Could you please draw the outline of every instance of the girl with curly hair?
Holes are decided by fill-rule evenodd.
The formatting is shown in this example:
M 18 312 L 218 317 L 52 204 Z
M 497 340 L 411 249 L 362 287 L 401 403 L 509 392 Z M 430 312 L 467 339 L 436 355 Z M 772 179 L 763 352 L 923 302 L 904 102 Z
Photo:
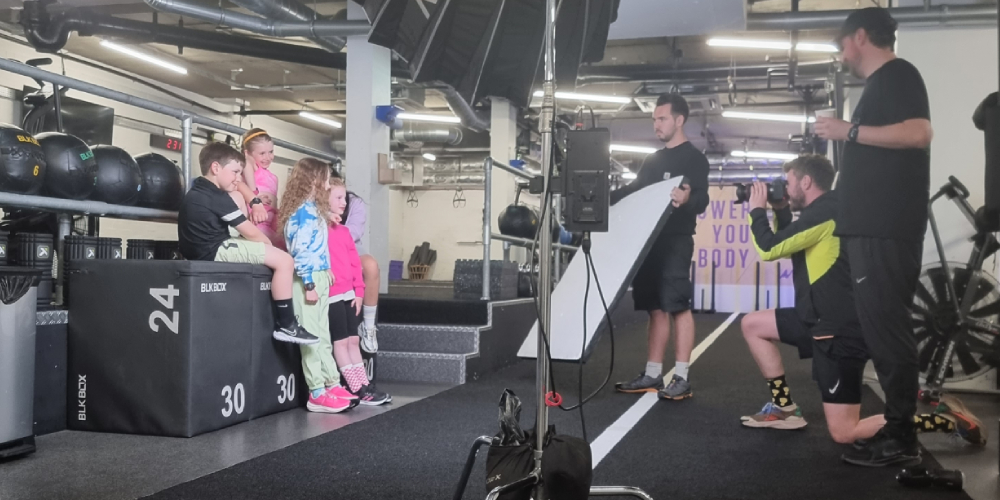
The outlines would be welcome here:
M 296 314 L 307 330 L 321 339 L 318 344 L 301 347 L 303 374 L 310 391 L 307 409 L 314 412 L 338 413 L 357 405 L 357 397 L 342 387 L 338 369 L 333 357 L 333 346 L 331 342 L 328 316 L 329 290 L 335 279 L 331 271 L 328 240 L 330 177 L 329 165 L 317 159 L 304 157 L 295 164 L 282 199 L 278 216 L 278 226 L 283 232 L 288 250 L 293 258 L 296 277 L 293 286 L 293 304 Z

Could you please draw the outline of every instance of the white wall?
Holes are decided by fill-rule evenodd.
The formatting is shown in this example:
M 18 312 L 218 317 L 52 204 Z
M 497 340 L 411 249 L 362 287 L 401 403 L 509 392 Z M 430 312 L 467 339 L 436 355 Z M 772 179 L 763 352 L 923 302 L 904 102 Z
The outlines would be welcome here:
M 466 201 L 465 206 L 455 207 L 453 201 L 456 192 L 452 190 L 436 191 L 415 191 L 418 202 L 415 208 L 406 203 L 409 192 L 405 190 L 394 190 L 390 199 L 391 208 L 398 217 L 391 217 L 390 232 L 390 258 L 407 263 L 414 247 L 426 241 L 437 254 L 436 264 L 432 265 L 430 279 L 447 281 L 453 279 L 455 260 L 460 259 L 482 259 L 482 220 L 484 193 L 482 189 L 472 190 L 467 189 L 462 192 Z M 404 278 L 408 276 L 408 271 L 404 271 Z
M 997 28 L 903 27 L 898 31 L 898 55 L 914 64 L 921 72 L 928 91 L 934 137 L 931 147 L 931 193 L 936 192 L 952 174 L 968 187 L 971 195 L 969 201 L 975 209 L 984 203 L 984 156 L 983 133 L 974 127 L 971 120 L 972 113 L 981 100 L 998 88 Z M 967 240 L 975 231 L 952 203 L 945 200 L 933 205 L 949 259 L 963 262 L 967 260 L 971 247 Z M 937 256 L 930 230 L 925 239 L 924 263 L 935 261 Z
M 164 104 L 187 109 L 197 114 L 208 115 L 206 110 L 193 107 L 179 100 L 170 97 L 151 88 L 88 66 L 66 61 L 66 75 L 75 78 Z M 101 236 L 140 239 L 176 240 L 176 226 L 172 224 L 141 222 L 104 218 L 101 222 Z M 330 151 L 327 135 L 273 118 L 259 116 L 254 118 L 254 125 L 268 130 L 271 135 L 323 151 Z M 180 125 L 176 119 L 124 104 L 76 91 L 71 89 L 68 95 L 97 104 L 113 107 L 117 117 L 124 117 L 144 122 L 156 126 L 179 131 Z M 152 150 L 149 146 L 149 133 L 117 125 L 114 129 L 114 144 L 128 151 L 134 156 Z M 239 126 L 239 118 L 228 114 L 236 109 L 235 102 L 222 103 L 167 85 L 161 85 L 172 91 L 220 111 L 209 117 Z M 22 61 L 39 56 L 33 49 L 5 40 L 0 40 L 0 53 L 4 57 Z M 0 97 L 0 122 L 15 123 L 19 121 L 18 110 L 21 104 Z M 25 85 L 38 86 L 30 78 L 2 71 L 1 86 L 19 90 Z M 271 167 L 284 187 L 288 166 L 275 164 Z M 276 147 L 276 155 L 295 160 L 304 155 Z M 180 163 L 180 154 L 157 149 L 154 151 Z M 197 147 L 192 153 L 192 174 L 197 175 L 199 171 L 197 164 Z M 58 59 L 53 67 L 59 67 Z

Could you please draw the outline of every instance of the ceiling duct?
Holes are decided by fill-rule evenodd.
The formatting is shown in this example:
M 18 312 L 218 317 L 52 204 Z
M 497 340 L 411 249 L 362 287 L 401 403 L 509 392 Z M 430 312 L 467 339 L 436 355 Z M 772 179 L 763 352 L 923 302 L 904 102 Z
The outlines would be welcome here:
M 201 30 L 189 29 L 100 15 L 85 9 L 71 9 L 51 16 L 39 1 L 25 1 L 21 21 L 25 37 L 34 48 L 41 52 L 55 53 L 62 49 L 68 41 L 70 32 L 76 32 L 83 36 L 102 35 L 122 39 L 134 43 L 155 43 L 196 49 L 335 69 L 346 70 L 346 54 L 332 54 L 324 50 Z
M 926 7 L 901 7 L 887 9 L 893 18 L 900 24 L 926 24 L 967 23 L 971 22 L 995 24 L 997 20 L 997 3 L 992 4 L 964 5 L 945 5 Z M 833 10 L 831 11 L 817 11 L 751 14 L 747 16 L 746 30 L 751 31 L 784 31 L 840 28 L 852 10 Z
M 216 7 L 209 7 L 177 0 L 144 0 L 146 4 L 156 10 L 190 17 L 220 25 L 248 31 L 271 37 L 302 37 L 313 38 L 325 35 L 366 35 L 371 28 L 364 21 L 318 21 L 296 22 L 277 21 L 239 13 Z
M 457 145 L 461 143 L 463 138 L 461 130 L 457 128 L 433 129 L 414 127 L 410 126 L 405 128 L 393 131 L 393 139 L 405 143 L 431 143 L 438 144 Z
M 269 19 L 277 19 L 287 21 L 298 21 L 302 22 L 327 21 L 323 16 L 319 16 L 314 10 L 294 0 L 230 0 L 235 4 L 247 9 Z M 340 52 L 346 44 L 346 40 L 340 36 L 326 35 L 318 35 L 314 38 L 310 36 L 317 44 L 333 52 Z M 365 35 L 370 31 L 370 27 L 366 25 Z

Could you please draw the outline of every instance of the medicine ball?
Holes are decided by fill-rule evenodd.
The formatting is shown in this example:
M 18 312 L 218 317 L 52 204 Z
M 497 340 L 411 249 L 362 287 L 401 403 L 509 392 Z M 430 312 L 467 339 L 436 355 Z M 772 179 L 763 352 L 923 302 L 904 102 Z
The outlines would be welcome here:
M 22 194 L 37 194 L 42 190 L 46 169 L 46 164 L 44 152 L 36 139 L 22 129 L 12 125 L 0 123 L 0 191 Z
M 36 136 L 45 154 L 47 166 L 44 182 L 45 194 L 58 197 L 76 200 L 82 200 L 88 198 L 92 193 L 96 184 L 97 174 L 97 164 L 94 158 L 94 153 L 85 142 L 74 136 L 57 132 L 46 132 Z
M 136 160 L 123 149 L 110 145 L 100 145 L 92 148 L 98 166 L 97 183 L 91 199 L 119 205 L 136 205 L 142 186 L 142 173 Z
M 142 174 L 143 186 L 139 196 L 139 205 L 145 207 L 166 210 L 178 210 L 185 191 L 182 172 L 176 164 L 162 155 L 150 152 L 135 157 Z
M 536 213 L 528 206 L 512 204 L 506 208 L 504 212 L 499 216 L 498 225 L 500 233 L 505 235 L 529 239 L 534 239 L 539 222 Z

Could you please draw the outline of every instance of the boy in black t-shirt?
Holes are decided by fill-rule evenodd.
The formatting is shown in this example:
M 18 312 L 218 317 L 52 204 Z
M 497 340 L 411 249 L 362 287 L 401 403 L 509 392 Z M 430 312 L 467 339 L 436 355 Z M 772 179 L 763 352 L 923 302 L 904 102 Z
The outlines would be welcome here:
M 847 18 L 838 38 L 842 60 L 855 76 L 866 79 L 864 91 L 850 122 L 818 116 L 814 130 L 821 138 L 846 142 L 838 187 L 840 201 L 835 234 L 841 238 L 849 260 L 856 308 L 866 343 L 885 394 L 885 427 L 871 439 L 841 458 L 852 464 L 871 466 L 920 462 L 919 447 L 913 425 L 919 381 L 918 357 L 909 308 L 912 303 L 920 271 L 927 212 L 930 166 L 928 149 L 932 136 L 927 92 L 917 68 L 894 54 L 896 22 L 884 8 L 868 8 L 855 11 Z
M 267 265 L 274 272 L 271 289 L 272 297 L 276 304 L 276 324 L 273 336 L 277 340 L 299 344 L 316 344 L 319 339 L 301 327 L 295 319 L 291 302 L 294 262 L 289 254 L 272 246 L 267 237 L 249 221 L 239 205 L 243 200 L 237 191 L 245 161 L 240 152 L 225 143 L 209 143 L 198 155 L 203 176 L 196 179 L 185 197 L 178 216 L 178 238 L 181 252 L 186 259 Z M 234 237 L 229 228 L 233 228 L 241 237 Z M 255 198 L 251 205 L 261 202 Z

